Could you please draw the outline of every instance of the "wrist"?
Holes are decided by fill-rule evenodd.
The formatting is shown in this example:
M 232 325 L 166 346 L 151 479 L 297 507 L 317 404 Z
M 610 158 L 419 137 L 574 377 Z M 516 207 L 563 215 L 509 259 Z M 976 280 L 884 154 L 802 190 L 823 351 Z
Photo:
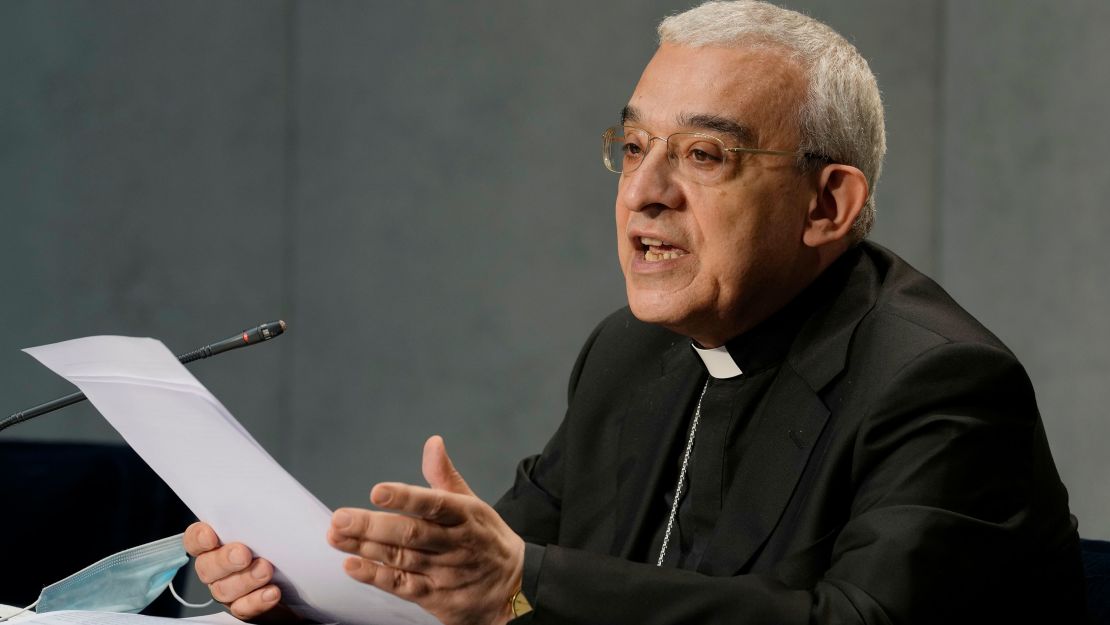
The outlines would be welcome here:
M 506 606 L 508 610 L 509 620 L 515 619 L 533 610 L 523 590 L 526 546 L 523 540 L 517 537 L 519 542 L 510 591 L 506 602 Z

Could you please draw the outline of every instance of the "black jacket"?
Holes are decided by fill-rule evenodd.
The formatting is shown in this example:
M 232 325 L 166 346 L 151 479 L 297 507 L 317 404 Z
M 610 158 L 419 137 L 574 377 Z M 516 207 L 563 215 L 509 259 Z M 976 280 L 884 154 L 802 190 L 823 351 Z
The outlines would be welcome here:
M 788 356 L 751 421 L 753 441 L 726 494 L 714 533 L 696 573 L 628 561 L 633 545 L 644 533 L 650 496 L 670 487 L 659 480 L 706 374 L 688 339 L 635 319 L 626 308 L 613 314 L 592 333 L 572 372 L 566 418 L 542 454 L 522 461 L 513 487 L 496 506 L 508 523 L 529 542 L 546 545 L 530 616 L 535 623 L 618 624 L 711 624 L 1080 622 L 1084 610 L 1083 577 L 1074 522 L 1048 447 L 1028 376 L 1013 354 L 934 283 L 887 250 L 865 242 L 842 257 L 820 279 L 827 290 L 792 343 Z

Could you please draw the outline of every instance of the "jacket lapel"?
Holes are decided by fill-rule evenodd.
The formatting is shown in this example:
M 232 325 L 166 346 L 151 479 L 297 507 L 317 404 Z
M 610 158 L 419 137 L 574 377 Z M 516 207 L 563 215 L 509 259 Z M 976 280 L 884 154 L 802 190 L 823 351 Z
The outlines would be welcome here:
M 850 253 L 856 258 L 834 267 L 821 286 L 833 294 L 826 305 L 818 308 L 802 327 L 763 402 L 753 417 L 754 434 L 747 455 L 741 460 L 736 480 L 723 501 L 720 519 L 698 568 L 700 572 L 717 576 L 733 575 L 745 568 L 759 551 L 781 519 L 829 417 L 829 410 L 818 394 L 844 369 L 851 338 L 860 321 L 875 304 L 879 280 L 865 254 L 856 249 Z
M 661 361 L 660 375 L 648 384 L 640 385 L 640 391 L 629 399 L 620 432 L 618 455 L 616 523 L 611 552 L 627 560 L 642 534 L 651 530 L 646 525 L 652 502 L 668 487 L 659 482 L 668 462 L 673 462 L 673 443 L 682 433 L 704 374 L 688 342 L 680 341 L 666 352 Z

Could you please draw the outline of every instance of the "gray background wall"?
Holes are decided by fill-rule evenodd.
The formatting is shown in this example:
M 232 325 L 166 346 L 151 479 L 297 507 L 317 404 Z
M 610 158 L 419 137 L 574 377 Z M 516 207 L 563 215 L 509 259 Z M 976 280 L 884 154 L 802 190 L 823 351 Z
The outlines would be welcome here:
M 508 486 L 516 460 L 539 449 L 561 419 L 566 376 L 583 338 L 601 317 L 624 302 L 613 246 L 612 205 L 616 180 L 598 163 L 599 136 L 626 100 L 653 49 L 653 24 L 688 2 L 180 2 L 16 0 L 0 3 L 0 280 L 0 395 L 8 413 L 70 390 L 17 349 L 92 334 L 155 336 L 179 353 L 274 317 L 288 320 L 291 332 L 275 342 L 191 366 L 195 373 L 296 477 L 331 506 L 362 504 L 372 483 L 383 479 L 419 480 L 419 452 L 428 434 L 443 433 L 457 464 L 480 494 L 491 500 Z M 1103 274 L 1110 261 L 1105 146 L 1110 144 L 1108 73 L 1110 6 L 1101 1 L 801 0 L 784 3 L 828 22 L 854 41 L 877 73 L 887 107 L 890 150 L 880 191 L 875 237 L 932 275 L 1016 351 L 1034 379 L 1051 443 L 1085 536 L 1110 538 L 1110 497 L 1105 494 L 1110 395 L 1110 292 Z M 4 437 L 114 441 L 119 438 L 85 405 L 4 432 Z

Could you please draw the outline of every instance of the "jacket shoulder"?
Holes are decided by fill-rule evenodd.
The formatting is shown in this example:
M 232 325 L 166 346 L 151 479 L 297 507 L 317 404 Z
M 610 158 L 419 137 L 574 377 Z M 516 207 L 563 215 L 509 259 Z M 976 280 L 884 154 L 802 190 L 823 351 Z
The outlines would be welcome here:
M 1001 340 L 954 300 L 941 286 L 890 251 L 874 243 L 866 242 L 862 245 L 864 262 L 870 263 L 877 278 L 874 305 L 861 321 L 853 341 L 855 348 L 873 345 L 885 352 L 889 360 L 908 360 L 943 344 L 956 344 L 981 348 L 985 351 L 1016 362 L 1016 358 Z

